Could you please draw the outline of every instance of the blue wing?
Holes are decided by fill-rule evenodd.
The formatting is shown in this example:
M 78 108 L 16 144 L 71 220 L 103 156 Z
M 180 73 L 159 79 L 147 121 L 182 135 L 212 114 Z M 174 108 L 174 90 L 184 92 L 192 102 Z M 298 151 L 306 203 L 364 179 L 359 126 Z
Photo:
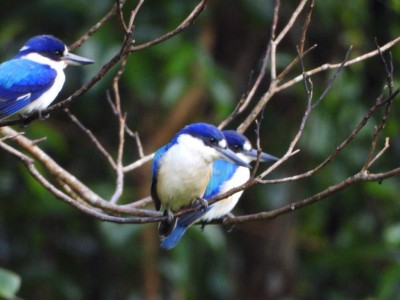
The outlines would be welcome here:
M 213 168 L 212 175 L 209 182 L 204 195 L 203 196 L 204 199 L 210 199 L 214 196 L 220 193 L 220 188 L 224 183 L 230 179 L 236 170 L 237 166 L 231 163 L 224 160 L 218 160 L 213 163 Z M 161 241 L 161 247 L 164 249 L 169 250 L 176 246 L 188 228 L 196 222 L 208 211 L 213 209 L 213 204 L 207 208 L 208 209 L 196 211 L 187 215 L 178 218 L 176 227 L 174 229 L 170 234 Z
M 40 64 L 26 59 L 13 59 L 0 64 L 0 119 L 15 113 L 38 98 L 53 85 L 57 74 L 57 72 L 49 66 Z
M 224 160 L 218 160 L 213 163 L 213 168 L 212 175 L 208 184 L 205 192 L 203 198 L 207 200 L 219 194 L 221 186 L 232 177 L 238 167 L 237 165 L 231 163 Z

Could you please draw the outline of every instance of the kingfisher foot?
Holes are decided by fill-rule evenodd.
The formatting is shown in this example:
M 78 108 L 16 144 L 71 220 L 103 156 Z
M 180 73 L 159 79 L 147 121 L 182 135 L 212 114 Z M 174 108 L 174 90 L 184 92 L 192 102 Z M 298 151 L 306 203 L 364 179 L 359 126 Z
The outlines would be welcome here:
M 197 197 L 195 201 L 195 206 L 199 205 L 202 206 L 203 210 L 207 210 L 208 206 L 208 201 L 206 199 L 199 197 Z
M 21 128 L 26 128 L 30 122 L 28 120 L 29 115 L 23 114 L 18 114 L 20 122 L 21 122 L 20 125 Z
M 203 232 L 205 228 L 205 226 L 208 224 L 204 221 L 200 223 L 201 225 L 199 226 L 201 226 L 200 228 Z
M 167 220 L 165 221 L 161 221 L 159 224 L 158 228 L 158 232 L 161 237 L 165 237 L 169 235 L 175 227 L 176 226 L 177 220 L 174 216 L 171 210 L 169 209 L 165 209 L 163 215 L 167 217 Z
M 229 219 L 234 218 L 234 214 L 230 213 L 226 214 L 222 219 L 222 221 L 223 225 L 227 226 L 227 232 L 231 232 L 235 226 L 235 224 L 230 224 L 228 223 Z
M 49 118 L 50 116 L 50 114 L 48 113 L 43 113 L 42 111 L 38 111 L 38 116 L 40 120 L 45 120 Z

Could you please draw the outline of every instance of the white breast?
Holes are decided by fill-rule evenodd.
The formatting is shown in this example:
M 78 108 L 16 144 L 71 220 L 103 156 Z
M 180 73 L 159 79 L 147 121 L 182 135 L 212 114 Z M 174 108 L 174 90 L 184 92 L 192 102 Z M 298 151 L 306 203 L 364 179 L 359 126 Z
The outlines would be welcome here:
M 202 142 L 188 135 L 184 135 L 179 138 L 179 142 L 170 148 L 161 159 L 158 175 L 157 190 L 158 195 L 162 203 L 170 206 L 171 210 L 175 211 L 192 203 L 198 197 L 202 197 L 208 183 L 212 170 L 212 160 L 207 152 L 201 151 L 204 146 Z
M 201 218 L 201 220 L 208 221 L 220 218 L 226 215 L 231 212 L 236 205 L 242 195 L 243 191 L 234 194 L 224 199 L 213 204 L 209 211 Z M 229 180 L 224 183 L 221 188 L 221 194 L 226 192 L 233 188 L 237 187 L 245 183 L 250 177 L 250 169 L 243 167 L 239 167 L 233 177 Z

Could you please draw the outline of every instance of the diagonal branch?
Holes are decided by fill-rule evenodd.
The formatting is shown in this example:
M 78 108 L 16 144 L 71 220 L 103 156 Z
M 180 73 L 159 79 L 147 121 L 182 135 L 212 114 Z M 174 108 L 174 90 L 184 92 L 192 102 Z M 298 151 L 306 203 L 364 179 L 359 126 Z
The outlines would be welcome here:
M 343 67 L 346 67 L 352 65 L 371 58 L 375 56 L 379 55 L 380 52 L 384 52 L 391 48 L 395 45 L 400 42 L 400 36 L 398 37 L 378 49 L 380 50 L 375 50 L 364 54 L 346 62 Z M 310 77 L 316 74 L 321 72 L 339 68 L 341 65 L 341 63 L 333 64 L 327 63 L 308 71 L 306 75 Z M 276 92 L 279 92 L 301 81 L 304 76 L 301 74 L 290 80 L 280 85 L 276 88 Z

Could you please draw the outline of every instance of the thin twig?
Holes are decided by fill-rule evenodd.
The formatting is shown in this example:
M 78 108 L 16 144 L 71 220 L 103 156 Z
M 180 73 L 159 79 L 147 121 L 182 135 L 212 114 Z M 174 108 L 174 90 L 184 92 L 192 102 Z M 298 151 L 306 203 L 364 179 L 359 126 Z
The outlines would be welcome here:
M 297 64 L 298 64 L 300 60 L 300 56 L 298 54 L 292 61 L 282 72 L 277 75 L 277 79 L 276 79 L 278 82 L 284 79 L 290 71 L 292 71 Z M 303 51 L 303 53 L 302 57 L 307 56 L 305 55 L 317 48 L 317 44 L 315 44 L 313 45 L 305 51 Z
M 395 45 L 400 42 L 400 37 L 398 37 L 379 48 L 381 49 L 372 51 L 348 61 L 343 65 L 346 67 L 351 65 L 371 58 L 379 54 L 379 51 L 384 52 L 391 48 Z M 311 77 L 311 76 L 321 72 L 330 70 L 335 69 L 341 67 L 341 63 L 333 64 L 327 63 L 306 72 L 307 76 Z M 300 74 L 294 78 L 282 84 L 277 87 L 276 92 L 281 91 L 301 81 L 304 75 Z
M 118 4 L 114 4 L 110 11 L 98 22 L 88 30 L 85 34 L 67 48 L 72 51 L 79 47 L 95 33 L 112 17 L 117 13 L 118 8 Z
M 140 167 L 146 163 L 152 160 L 154 155 L 154 153 L 151 153 L 151 154 L 144 156 L 140 159 L 124 167 L 123 170 L 126 173 L 131 171 L 135 169 Z
M 286 182 L 293 181 L 309 177 L 315 174 L 320 171 L 323 167 L 332 161 L 352 140 L 356 137 L 359 132 L 366 124 L 371 117 L 375 114 L 378 109 L 393 99 L 400 93 L 400 89 L 397 89 L 387 98 L 385 100 L 374 104 L 364 116 L 362 120 L 359 123 L 352 131 L 335 149 L 325 160 L 312 170 L 303 173 L 295 176 L 287 177 L 280 179 L 263 180 L 259 180 L 260 183 L 267 184 L 274 184 Z M 261 178 L 261 175 L 258 177 Z
M 310 2 L 309 9 L 306 16 L 304 23 L 302 27 L 302 31 L 299 46 L 299 51 L 301 56 L 304 56 L 304 50 L 307 33 L 311 20 L 311 18 L 314 6 L 314 0 L 311 0 Z
M 144 153 L 142 144 L 140 139 L 139 134 L 137 131 L 134 135 L 137 146 L 139 157 L 142 158 L 144 157 Z
M 391 100 L 387 102 L 383 116 L 379 125 L 375 127 L 374 134 L 372 140 L 371 145 L 368 156 L 364 164 L 363 170 L 367 170 L 380 156 L 386 149 L 389 145 L 387 138 L 385 146 L 374 158 L 374 153 L 378 142 L 378 138 L 385 126 L 389 116 L 391 107 L 394 100 L 395 99 L 391 99 Z M 389 64 L 386 60 L 383 54 L 380 50 L 380 46 L 376 43 L 380 56 L 383 65 L 386 73 L 387 83 L 389 95 L 393 93 L 394 80 L 393 79 L 393 63 L 391 54 L 389 52 L 389 59 L 390 57 Z M 376 99 L 379 104 L 383 97 L 383 95 L 386 89 L 384 88 L 380 98 Z
M 269 43 L 264 55 L 262 65 L 259 73 L 253 85 L 245 98 L 242 98 L 237 105 L 234 110 L 217 128 L 222 129 L 226 127 L 229 123 L 246 109 L 250 103 L 265 76 L 269 60 L 271 47 L 270 48 L 270 43 Z
M 148 197 L 144 198 L 128 204 L 122 205 L 121 204 L 121 208 L 127 209 L 132 208 L 137 208 L 144 207 L 150 204 L 152 204 L 154 203 L 151 197 L 149 195 Z
M 316 102 L 312 105 L 312 109 L 315 109 L 321 102 L 325 97 L 332 87 L 334 82 L 339 74 L 341 72 L 345 65 L 348 60 L 350 53 L 352 49 L 352 46 L 350 46 L 346 53 L 345 58 L 329 80 L 327 85 L 321 95 Z
M 119 144 L 117 158 L 116 160 L 117 164 L 116 175 L 117 173 L 116 185 L 116 189 L 110 200 L 110 203 L 114 204 L 118 201 L 121 196 L 123 192 L 124 182 L 123 183 L 124 178 L 123 165 L 124 142 L 125 141 L 124 136 L 125 130 L 125 117 L 121 117 L 120 119 L 119 134 Z
M 366 168 L 367 169 L 369 169 L 384 153 L 390 146 L 390 141 L 389 137 L 386 137 L 384 147 L 377 153 L 375 157 L 371 159 Z
M 123 12 L 122 7 L 123 9 L 123 1 L 121 0 L 115 0 L 117 1 L 116 3 L 118 15 L 119 20 L 121 25 L 125 32 L 125 34 L 128 34 L 129 31 L 124 19 Z
M 133 52 L 141 50 L 153 46 L 162 42 L 178 34 L 190 26 L 205 8 L 208 0 L 202 0 L 193 10 L 183 22 L 179 24 L 177 28 L 172 31 L 169 32 L 164 35 L 157 38 L 149 42 L 139 45 L 130 47 L 128 50 L 129 52 Z
M 64 110 L 71 121 L 74 124 L 88 136 L 90 142 L 92 142 L 95 146 L 98 151 L 105 157 L 113 169 L 116 169 L 117 167 L 116 163 L 110 154 L 96 137 L 92 132 L 91 130 L 84 126 L 74 114 L 72 114 L 68 108 L 65 108 Z
M 280 2 L 280 0 L 275 0 L 274 11 L 274 15 L 272 24 L 271 29 L 271 36 L 270 41 L 268 47 L 270 48 L 271 58 L 270 56 L 271 63 L 270 70 L 271 76 L 271 80 L 274 80 L 276 76 L 276 49 L 277 45 L 274 41 L 276 37 L 276 33 L 279 16 Z

